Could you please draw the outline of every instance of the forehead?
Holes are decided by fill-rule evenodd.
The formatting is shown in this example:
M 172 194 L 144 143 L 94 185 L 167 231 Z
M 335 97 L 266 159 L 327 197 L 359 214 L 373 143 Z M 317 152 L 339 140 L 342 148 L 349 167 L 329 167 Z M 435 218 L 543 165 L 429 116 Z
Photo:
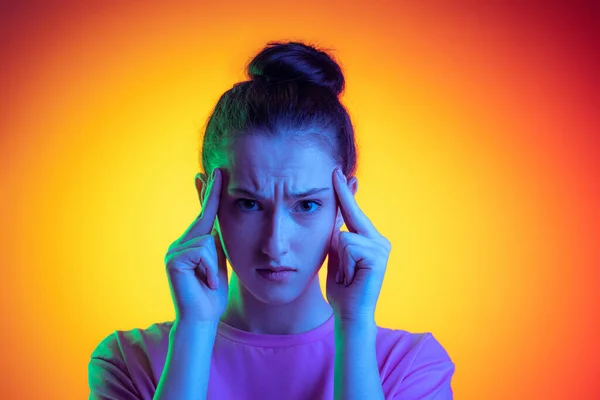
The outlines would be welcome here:
M 233 181 L 247 183 L 259 188 L 279 183 L 280 184 L 297 186 L 312 185 L 318 183 L 331 185 L 331 174 L 335 166 L 331 156 L 315 142 L 301 143 L 289 138 L 273 138 L 260 135 L 253 135 L 238 139 L 232 148 L 230 168 Z

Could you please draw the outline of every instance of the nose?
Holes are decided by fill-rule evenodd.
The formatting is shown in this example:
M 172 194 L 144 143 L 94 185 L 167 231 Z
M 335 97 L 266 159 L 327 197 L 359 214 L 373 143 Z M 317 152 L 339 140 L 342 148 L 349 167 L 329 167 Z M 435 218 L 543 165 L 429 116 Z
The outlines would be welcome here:
M 282 260 L 289 251 L 289 242 L 288 237 L 290 234 L 285 215 L 281 210 L 275 210 L 268 218 L 266 225 L 266 234 L 262 249 L 263 253 L 269 256 L 273 260 Z

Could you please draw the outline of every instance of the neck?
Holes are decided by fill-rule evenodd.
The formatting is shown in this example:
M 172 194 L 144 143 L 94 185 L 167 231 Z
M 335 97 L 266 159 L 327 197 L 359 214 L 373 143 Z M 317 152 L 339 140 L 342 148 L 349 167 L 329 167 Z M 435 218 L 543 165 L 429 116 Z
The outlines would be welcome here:
M 252 333 L 288 335 L 302 333 L 316 328 L 328 320 L 333 313 L 331 306 L 324 298 L 320 286 L 317 274 L 307 289 L 298 297 L 288 304 L 274 305 L 262 302 L 252 295 L 240 282 L 236 274 L 232 272 L 229 287 L 228 305 L 220 321 L 235 328 Z

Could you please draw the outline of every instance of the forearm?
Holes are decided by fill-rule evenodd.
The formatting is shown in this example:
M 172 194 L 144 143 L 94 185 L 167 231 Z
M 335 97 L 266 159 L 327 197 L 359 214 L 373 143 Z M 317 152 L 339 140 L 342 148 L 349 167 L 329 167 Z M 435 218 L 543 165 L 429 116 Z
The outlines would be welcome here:
M 212 352 L 216 334 L 217 324 L 199 324 L 176 321 L 171 330 L 169 340 L 169 346 L 165 366 L 154 396 L 154 400 L 169 400 L 206 399 L 207 395 Z
M 373 400 L 384 399 L 383 391 L 376 356 L 376 341 L 377 327 L 374 320 L 370 320 L 353 323 L 344 323 L 335 319 L 335 335 L 336 349 L 334 379 L 334 399 L 339 400 L 367 399 Z

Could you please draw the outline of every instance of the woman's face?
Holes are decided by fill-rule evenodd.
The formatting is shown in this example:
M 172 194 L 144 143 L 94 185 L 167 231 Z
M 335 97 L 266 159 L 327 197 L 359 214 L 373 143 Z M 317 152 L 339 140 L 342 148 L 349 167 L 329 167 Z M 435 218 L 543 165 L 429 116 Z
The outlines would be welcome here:
M 257 299 L 269 304 L 285 304 L 297 298 L 311 283 L 325 259 L 336 223 L 337 205 L 333 187 L 332 174 L 336 166 L 330 156 L 316 147 L 303 146 L 291 140 L 270 138 L 258 135 L 238 140 L 230 155 L 229 166 L 222 168 L 223 182 L 219 208 L 217 216 L 226 255 L 241 284 Z M 285 281 L 272 282 L 257 271 L 271 266 L 284 266 L 296 269 Z

